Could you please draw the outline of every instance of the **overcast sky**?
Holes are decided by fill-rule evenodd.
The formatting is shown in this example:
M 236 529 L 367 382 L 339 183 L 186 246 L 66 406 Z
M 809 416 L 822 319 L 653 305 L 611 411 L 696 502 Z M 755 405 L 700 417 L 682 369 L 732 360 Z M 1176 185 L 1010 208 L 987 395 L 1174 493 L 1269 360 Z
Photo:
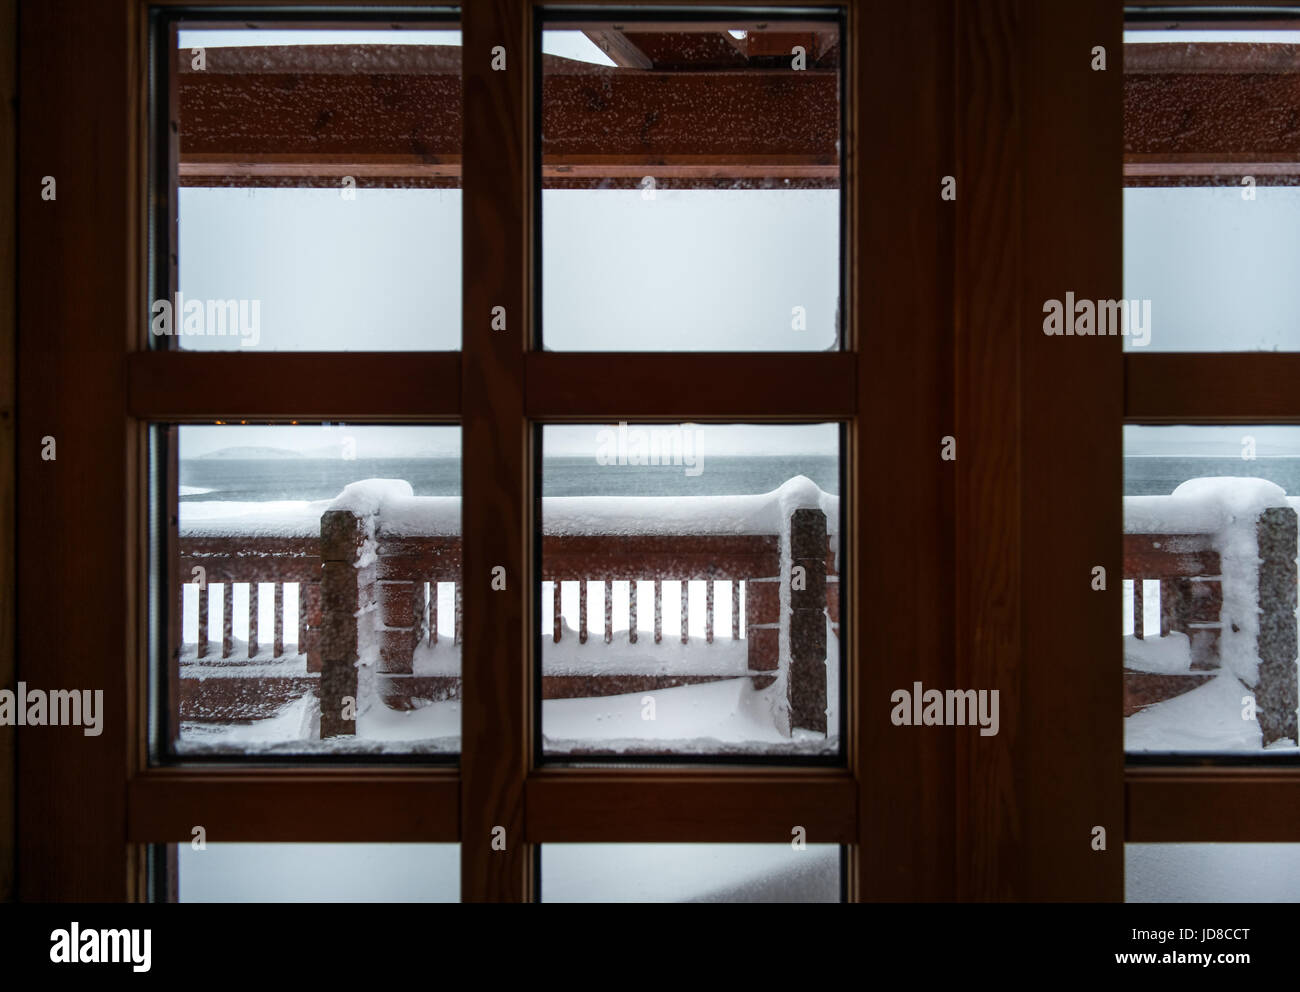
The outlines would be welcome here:
M 1177 456 L 1242 457 L 1244 438 L 1254 437 L 1257 457 L 1281 456 L 1300 457 L 1300 427 L 1271 425 L 1213 426 L 1163 426 L 1125 425 L 1124 430 L 1124 452 L 1126 456 Z
M 1255 200 L 1245 200 L 1239 187 L 1126 188 L 1124 192 L 1124 298 L 1151 300 L 1151 339 L 1148 345 L 1131 351 L 1300 350 L 1300 188 L 1260 186 L 1254 190 Z

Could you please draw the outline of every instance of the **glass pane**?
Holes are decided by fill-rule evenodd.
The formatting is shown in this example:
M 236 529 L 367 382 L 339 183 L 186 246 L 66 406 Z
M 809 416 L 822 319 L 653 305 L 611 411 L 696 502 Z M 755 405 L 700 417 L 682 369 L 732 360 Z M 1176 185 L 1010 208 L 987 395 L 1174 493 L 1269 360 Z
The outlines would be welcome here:
M 841 848 L 835 845 L 811 844 L 797 850 L 788 844 L 546 844 L 541 850 L 541 902 L 613 902 L 833 903 L 841 901 Z
M 1300 350 L 1300 290 L 1293 276 L 1300 266 L 1300 148 L 1292 120 L 1300 110 L 1300 30 L 1213 30 L 1130 30 L 1125 33 L 1125 88 L 1124 295 L 1131 311 L 1146 317 L 1124 340 L 1125 348 L 1167 352 Z
M 543 429 L 541 635 L 542 748 L 547 755 L 771 755 L 834 756 L 840 753 L 839 476 L 839 426 L 832 424 L 808 425 L 548 425 Z
M 1193 751 L 1293 755 L 1297 752 L 1297 511 L 1300 507 L 1300 428 L 1272 426 L 1208 427 L 1130 425 L 1125 428 L 1124 647 L 1125 741 L 1128 752 Z
M 461 310 L 461 110 L 460 31 L 451 29 L 356 30 L 342 27 L 279 31 L 179 28 L 175 79 L 178 132 L 176 209 L 176 284 L 151 309 L 154 346 L 206 350 L 328 351 L 447 350 L 459 349 Z
M 542 33 L 541 126 L 542 322 L 545 348 L 583 351 L 824 351 L 840 347 L 841 242 L 840 149 L 840 31 L 837 19 L 750 19 L 738 13 L 713 22 L 667 24 L 633 18 L 616 23 L 550 21 Z
M 459 844 L 209 843 L 200 851 L 187 843 L 172 846 L 177 902 L 319 902 L 459 902 L 460 889 Z
M 223 424 L 156 430 L 154 464 L 160 479 L 168 469 L 168 449 L 174 445 L 178 526 L 171 575 L 171 651 L 155 657 L 178 657 L 178 663 L 160 673 L 170 702 L 159 705 L 160 730 L 176 754 L 449 753 L 458 750 L 460 727 L 460 429 L 451 427 Z
M 1288 903 L 1300 901 L 1300 844 L 1234 843 L 1127 843 L 1125 847 L 1126 879 L 1126 901 L 1138 903 L 1206 902 Z M 1233 925 L 1217 921 L 1213 926 L 1220 927 Z

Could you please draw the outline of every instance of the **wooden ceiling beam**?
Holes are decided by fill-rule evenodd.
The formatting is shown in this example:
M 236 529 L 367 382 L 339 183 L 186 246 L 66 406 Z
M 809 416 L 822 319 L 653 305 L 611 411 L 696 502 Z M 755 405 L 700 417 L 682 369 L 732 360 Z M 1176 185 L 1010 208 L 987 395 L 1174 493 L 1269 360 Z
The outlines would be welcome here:
M 587 30 L 582 33 L 619 66 L 644 70 L 653 69 L 653 63 L 649 56 L 625 33 L 611 29 L 602 31 L 598 30 Z
M 292 53 L 298 72 L 258 71 L 276 62 L 264 53 L 228 61 L 220 50 L 209 50 L 209 66 L 223 66 L 222 71 L 182 71 L 178 78 L 179 181 L 184 185 L 335 185 L 346 175 L 368 185 L 458 186 L 462 122 L 460 74 L 444 51 L 378 52 L 381 72 L 344 71 L 359 58 L 344 45 L 333 51 Z M 678 72 L 615 68 L 556 60 L 544 76 L 542 172 L 547 185 L 633 184 L 642 177 L 708 184 L 727 181 L 822 186 L 838 184 L 838 76 L 834 69 L 754 69 Z M 422 72 L 406 72 L 414 63 L 426 67 Z
M 1124 174 L 1126 185 L 1236 185 L 1243 176 L 1253 176 L 1258 185 L 1294 184 L 1300 176 L 1300 46 L 1273 44 L 1140 43 L 1124 45 Z

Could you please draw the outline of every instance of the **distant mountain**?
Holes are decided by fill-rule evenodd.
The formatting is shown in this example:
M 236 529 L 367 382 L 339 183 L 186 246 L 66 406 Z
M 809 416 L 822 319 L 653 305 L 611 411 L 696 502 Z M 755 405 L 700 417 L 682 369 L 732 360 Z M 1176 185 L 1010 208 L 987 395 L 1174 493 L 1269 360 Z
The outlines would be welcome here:
M 231 446 L 201 455 L 199 459 L 241 459 L 245 460 L 260 459 L 298 459 L 304 457 L 300 452 L 286 449 L 264 446 Z

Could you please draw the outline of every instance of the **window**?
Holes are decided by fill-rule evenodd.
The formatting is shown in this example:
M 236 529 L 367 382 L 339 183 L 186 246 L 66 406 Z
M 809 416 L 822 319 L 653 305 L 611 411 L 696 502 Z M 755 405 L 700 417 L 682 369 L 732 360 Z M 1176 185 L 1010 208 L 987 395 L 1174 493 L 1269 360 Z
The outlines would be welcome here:
M 1122 896 L 1123 764 L 1113 631 L 1120 614 L 1120 421 L 1288 424 L 1278 379 L 1228 414 L 1153 402 L 1185 382 L 1150 365 L 1186 355 L 1131 355 L 1124 410 L 1120 344 L 1039 336 L 1042 300 L 1070 293 L 1119 297 L 1122 194 L 1112 175 L 1122 155 L 1119 21 L 1101 4 L 895 4 L 850 0 L 804 9 L 680 3 L 573 9 L 520 0 L 442 8 L 400 0 L 339 6 L 135 3 L 24 6 L 20 97 L 19 506 L 18 676 L 34 686 L 105 688 L 103 735 L 27 733 L 18 751 L 19 787 L 20 897 L 41 901 L 145 899 L 149 848 L 191 844 L 196 825 L 216 845 L 455 845 L 462 901 L 556 899 L 564 845 L 594 845 L 607 865 L 614 845 L 779 846 L 828 899 L 1108 899 Z M 679 754 L 546 750 L 546 582 L 586 582 L 589 651 L 631 625 L 632 575 L 547 576 L 547 499 L 591 498 L 596 485 L 552 495 L 556 430 L 799 429 L 822 435 L 816 446 L 769 446 L 793 461 L 775 489 L 805 475 L 792 511 L 820 511 L 838 552 L 803 620 L 821 620 L 826 706 L 809 705 L 801 753 Z M 234 483 L 190 474 L 183 453 L 206 431 L 348 433 L 453 432 L 460 455 L 456 490 L 421 490 L 419 472 L 376 467 L 355 478 L 285 476 L 276 500 L 335 503 L 351 483 L 397 478 L 374 499 L 384 521 L 413 501 L 460 498 L 459 746 L 321 747 L 318 733 L 195 754 L 167 696 L 204 627 L 182 549 L 197 508 Z M 281 665 L 303 623 L 301 582 L 241 572 L 206 585 L 208 656 Z M 661 634 L 706 638 L 712 582 L 715 646 L 760 598 L 715 574 L 678 582 L 659 569 L 638 592 L 637 630 L 652 634 L 653 578 L 661 578 Z M 1002 691 L 1001 731 L 894 724 L 890 698 L 900 690 Z M 378 632 L 406 640 L 455 616 L 441 577 L 416 571 Z M 631 78 L 662 84 L 662 97 L 618 105 L 647 123 L 646 132 L 563 125 L 606 114 Z M 1159 786 L 1136 801 L 1133 839 L 1161 839 Z M 761 102 L 676 98 L 704 80 L 765 95 Z M 581 615 L 581 586 L 560 587 L 561 645 Z M 734 492 L 608 493 L 599 499 L 737 497 Z M 1110 49 L 1111 72 L 1092 72 L 1078 57 L 1093 43 Z M 450 670 L 416 671 L 377 671 L 391 683 L 454 677 Z M 706 449 L 704 473 L 677 481 L 708 488 L 725 456 Z M 691 124 L 675 149 L 656 140 L 677 113 Z M 371 607 L 356 582 L 333 617 Z M 836 721 L 829 645 L 843 643 Z M 1110 848 L 1094 851 L 1080 824 L 1107 826 Z M 311 539 L 272 513 L 273 539 Z M 333 685 L 329 715 L 342 723 L 348 686 Z M 1084 580 L 1100 561 L 1113 580 L 1098 594 Z M 671 282 L 689 287 L 690 305 L 673 311 Z M 226 88 L 229 100 L 191 102 L 205 87 Z M 31 194 L 53 172 L 58 200 Z M 221 446 L 285 448 L 278 437 Z
M 653 13 L 550 25 L 550 12 L 492 26 L 489 14 L 414 8 L 397 24 L 368 23 L 354 14 L 258 22 L 217 7 L 154 16 L 156 136 L 167 134 L 164 107 L 174 106 L 175 142 L 155 141 L 152 286 L 174 312 L 150 304 L 149 347 L 133 353 L 133 405 L 147 450 L 151 587 L 148 749 L 134 779 L 132 840 L 154 846 L 155 890 L 186 899 L 266 897 L 266 864 L 276 865 L 286 892 L 318 892 L 319 873 L 294 870 L 304 855 L 338 854 L 339 898 L 377 891 L 355 873 L 416 851 L 458 851 L 463 899 L 537 898 L 539 845 L 554 842 L 553 898 L 582 898 L 564 879 L 566 842 L 666 841 L 656 856 L 687 867 L 707 842 L 730 842 L 715 885 L 681 897 L 841 899 L 840 845 L 854 842 L 856 784 L 847 768 L 843 595 L 852 558 L 841 499 L 847 426 L 855 413 L 854 356 L 844 353 L 843 16 L 694 11 L 683 26 Z M 631 818 L 623 794 L 655 772 L 649 761 L 695 761 L 650 793 L 693 812 L 690 827 Z M 266 789 L 321 814 L 268 830 L 248 814 Z M 445 898 L 421 853 L 401 898 Z M 536 84 L 540 149 L 522 143 Z M 601 836 L 582 837 L 582 807 L 603 809 Z M 188 847 L 185 820 L 203 825 L 211 847 Z M 602 111 L 590 88 L 613 93 Z M 698 422 L 665 422 L 677 410 Z
M 1300 24 L 1293 11 L 1280 9 L 1241 16 L 1229 11 L 1131 10 L 1125 32 L 1125 298 L 1150 305 L 1150 340 L 1126 342 L 1124 553 L 1124 668 L 1130 899 L 1269 899 L 1279 892 L 1224 883 L 1228 875 L 1253 878 L 1289 872 L 1287 848 L 1263 843 L 1295 839 L 1282 822 L 1295 781 L 1297 699 L 1295 482 L 1291 479 L 1300 413 L 1293 388 L 1294 288 L 1288 261 L 1294 254 L 1295 167 L 1293 143 L 1276 122 L 1295 112 L 1296 55 L 1300 50 Z
M 840 580 L 842 575 L 839 431 L 835 425 L 660 425 L 622 423 L 615 425 L 544 425 L 542 433 L 540 706 L 541 755 L 625 760 L 633 755 L 712 760 L 760 755 L 833 762 L 842 755 Z
M 843 42 L 839 18 L 833 14 L 703 12 L 682 24 L 636 15 L 609 20 L 595 11 L 546 12 L 541 25 L 540 132 L 541 326 L 544 347 L 570 351 L 818 351 L 841 347 L 841 73 Z
M 458 350 L 461 301 L 461 35 L 454 21 L 442 18 L 367 30 L 344 21 L 312 29 L 278 30 L 271 26 L 191 26 L 190 21 L 169 22 L 165 30 L 176 38 L 175 63 L 166 67 L 175 105 L 175 154 L 157 164 L 173 177 L 176 283 L 151 304 L 156 345 L 200 350 L 337 351 Z M 159 209 L 154 223 L 167 231 L 166 211 Z
M 459 750 L 462 617 L 459 436 L 456 428 L 330 424 L 256 425 L 225 423 L 154 428 L 155 479 L 173 477 L 163 466 L 176 467 L 175 507 L 165 507 L 173 493 L 156 493 L 155 521 L 174 516 L 178 524 L 155 535 L 155 543 L 175 554 L 156 563 L 155 584 L 180 597 L 167 642 L 153 651 L 154 660 L 177 659 L 153 674 L 158 687 L 155 750 L 164 758 L 345 753 L 450 755 Z

